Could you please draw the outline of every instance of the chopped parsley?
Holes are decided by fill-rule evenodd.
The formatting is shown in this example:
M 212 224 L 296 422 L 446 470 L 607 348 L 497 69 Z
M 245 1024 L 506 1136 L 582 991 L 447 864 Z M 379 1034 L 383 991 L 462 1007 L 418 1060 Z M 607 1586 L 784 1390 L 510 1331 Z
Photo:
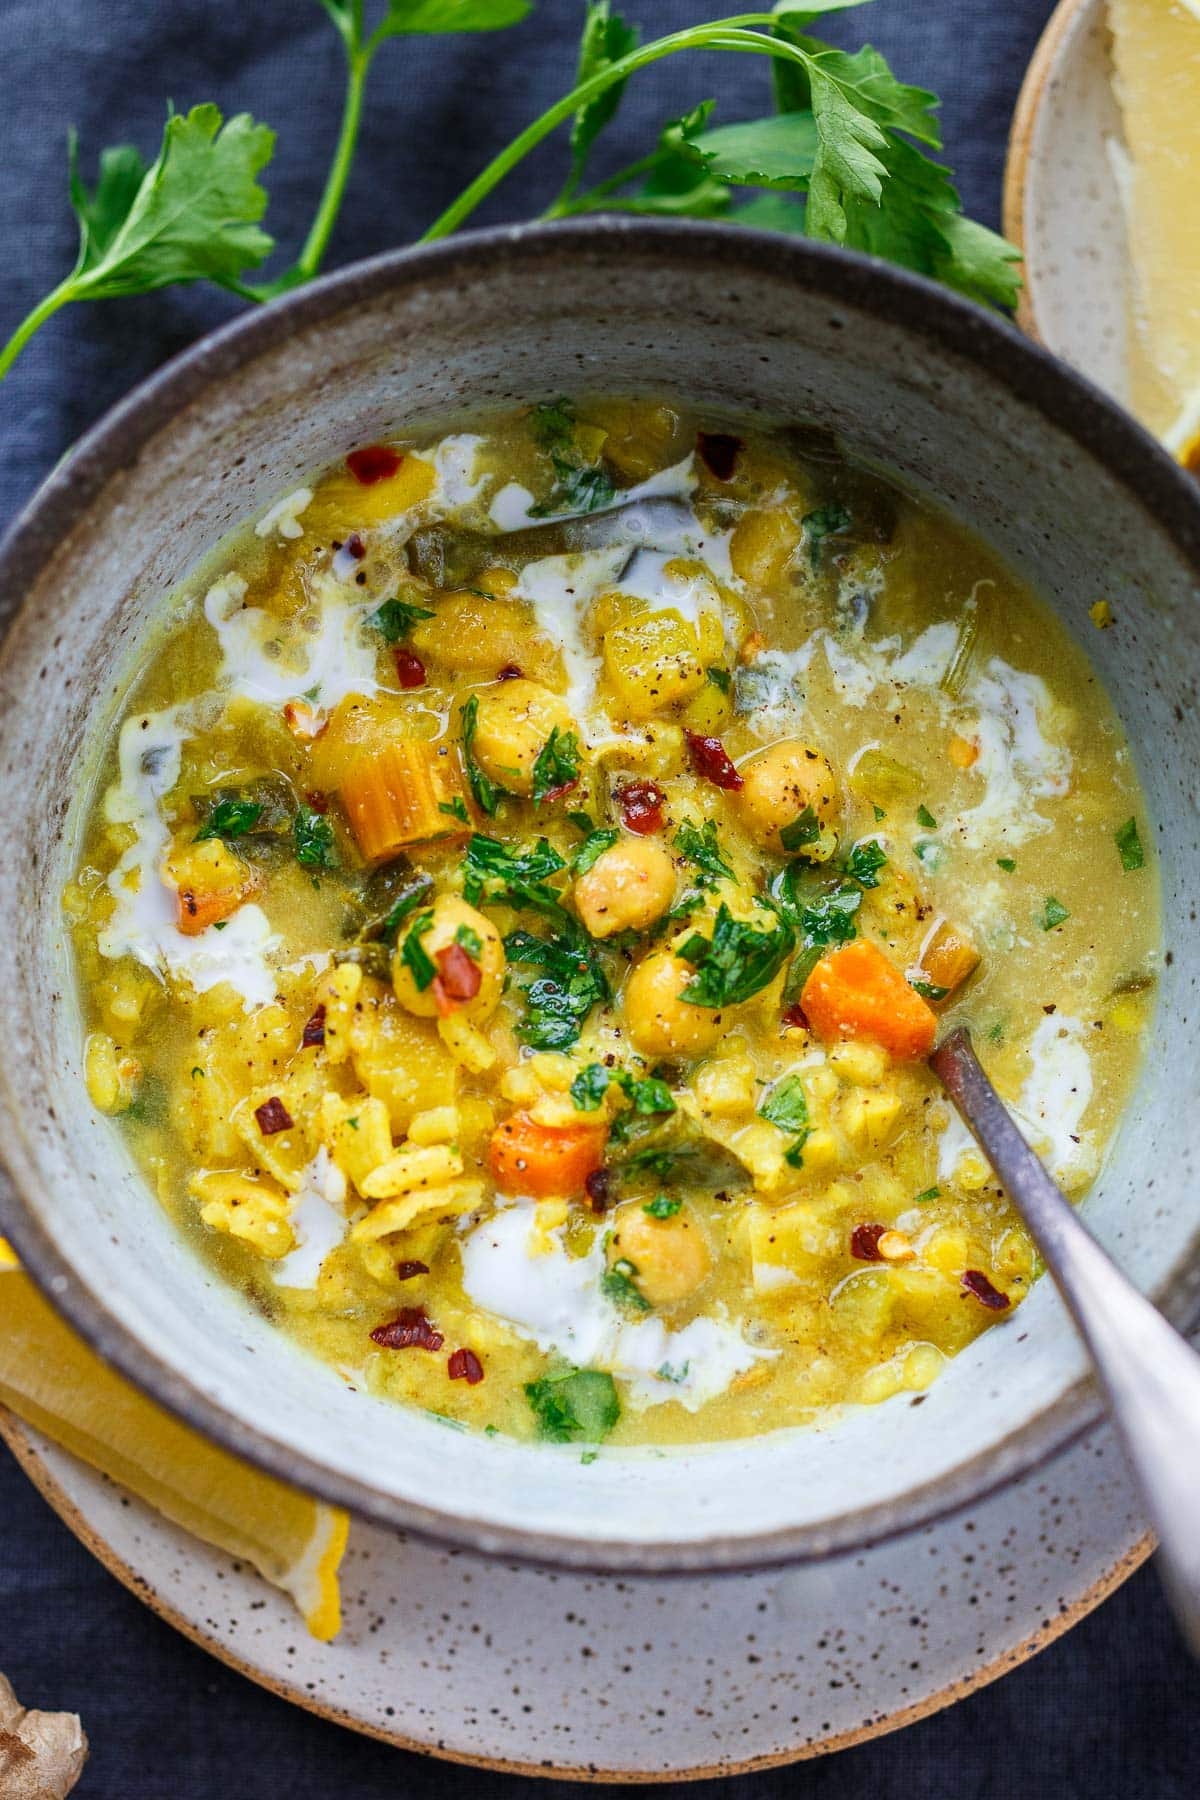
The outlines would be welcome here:
M 759 1116 L 791 1135 L 793 1140 L 785 1152 L 785 1160 L 794 1167 L 802 1167 L 802 1151 L 810 1132 L 806 1095 L 800 1075 L 794 1072 L 776 1083 L 759 1109 Z
M 809 513 L 802 520 L 802 526 L 809 548 L 811 564 L 814 570 L 819 567 L 824 544 L 827 538 L 845 533 L 851 525 L 851 513 L 845 506 L 835 502 Z
M 879 871 L 886 866 L 888 858 L 881 845 L 875 839 L 868 839 L 855 844 L 844 864 L 844 870 L 847 876 L 865 888 L 876 888 L 879 884 Z
M 795 819 L 780 830 L 780 839 L 784 849 L 789 852 L 797 852 L 814 843 L 821 837 L 821 827 L 815 811 L 811 805 L 806 805 Z
M 708 666 L 705 670 L 706 678 L 724 695 L 729 695 L 731 691 L 733 678 L 729 670 L 720 666 Z
M 575 418 L 573 405 L 568 398 L 564 397 L 555 402 L 536 405 L 530 415 L 531 434 L 537 447 L 548 452 L 570 448 L 574 442 Z
M 514 849 L 499 840 L 476 832 L 468 842 L 464 867 L 464 895 L 470 904 L 477 904 L 481 898 L 504 901 L 516 908 L 529 908 L 566 917 L 559 892 L 548 885 L 549 878 L 565 870 L 567 865 L 545 838 L 539 838 L 531 849 Z
M 873 812 L 876 823 L 881 822 L 886 819 L 886 811 L 877 804 L 873 804 Z
M 722 879 L 735 880 L 734 871 L 725 860 L 718 838 L 716 823 L 710 818 L 699 828 L 687 821 L 681 823 L 675 835 L 675 845 L 686 860 L 698 870 L 697 884 L 703 889 L 712 889 Z
M 482 957 L 483 945 L 479 934 L 470 926 L 464 923 L 458 926 L 455 935 L 455 942 L 460 945 L 475 962 L 479 963 Z
M 426 911 L 414 921 L 407 934 L 400 952 L 401 960 L 411 973 L 417 990 L 421 993 L 430 986 L 437 974 L 436 966 L 421 942 L 421 937 L 433 923 L 433 911 Z
M 941 1191 L 939 1187 L 934 1185 L 915 1196 L 914 1204 L 925 1204 L 940 1197 Z
M 914 852 L 923 867 L 935 874 L 943 865 L 945 858 L 944 846 L 933 840 L 923 840 L 914 844 Z
M 448 815 L 465 824 L 470 822 L 469 815 L 464 801 L 461 796 L 457 795 L 449 802 L 439 802 L 438 810 L 442 813 Z
M 794 932 L 781 916 L 772 930 L 764 931 L 733 917 L 725 903 L 720 904 L 710 940 L 693 933 L 675 953 L 697 967 L 697 973 L 679 995 L 688 1004 L 715 1008 L 742 1003 L 766 987 L 780 970 L 794 946 Z
M 620 834 L 616 829 L 610 828 L 588 829 L 588 834 L 583 843 L 578 846 L 571 859 L 572 870 L 577 875 L 586 873 L 604 852 L 617 842 Z M 587 815 L 571 815 L 574 821 Z
M 620 1307 L 626 1310 L 651 1311 L 651 1305 L 637 1285 L 636 1278 L 639 1272 L 636 1265 L 627 1258 L 618 1258 L 607 1269 L 601 1280 L 601 1290 Z
M 504 946 L 509 960 L 516 965 L 539 968 L 545 972 L 524 989 L 526 1014 L 517 1027 L 517 1037 L 533 1048 L 543 1050 L 566 1050 L 577 1041 L 583 1024 L 594 1005 L 609 999 L 609 983 L 583 931 L 563 912 L 563 928 L 544 938 L 520 929 L 507 935 Z
M 376 611 L 369 615 L 367 623 L 377 630 L 388 644 L 397 644 L 405 641 L 418 622 L 435 617 L 432 610 L 395 597 L 384 601 Z
M 939 827 L 937 821 L 925 805 L 921 804 L 917 807 L 916 816 L 917 823 L 927 830 L 935 830 Z
M 541 1437 L 554 1442 L 600 1442 L 610 1433 L 620 1418 L 621 1409 L 613 1377 L 606 1372 L 589 1369 L 573 1369 L 562 1374 L 542 1377 L 525 1385 L 525 1394 L 537 1422 Z
M 1138 830 L 1136 819 L 1132 817 L 1114 833 L 1116 844 L 1123 869 L 1127 872 L 1137 871 L 1145 867 L 1145 856 Z
M 478 806 L 490 819 L 495 817 L 506 791 L 486 775 L 475 760 L 472 747 L 477 726 L 478 697 L 473 694 L 463 706 L 460 714 L 462 747 L 465 771 L 472 794 Z
M 933 1003 L 939 1002 L 946 998 L 950 991 L 948 987 L 939 985 L 925 980 L 914 980 L 909 984 L 917 994 L 928 1002 Z
M 1004 871 L 1010 873 L 1015 871 L 1017 865 L 1014 859 L 1006 857 L 996 859 L 998 867 Z
M 538 754 L 533 769 L 532 799 L 536 805 L 558 796 L 577 784 L 579 778 L 580 756 L 577 738 L 573 732 L 560 733 L 556 725 Z
M 303 867 L 326 871 L 336 869 L 339 863 L 332 823 L 327 817 L 305 806 L 300 806 L 293 819 L 293 842 L 296 859 Z
M 1040 923 L 1043 930 L 1047 931 L 1056 928 L 1066 921 L 1070 916 L 1069 910 L 1056 898 L 1052 896 L 1047 896 L 1044 903 L 1044 907 Z
M 576 1108 L 582 1111 L 595 1111 L 599 1106 L 608 1088 L 610 1079 L 609 1072 L 602 1064 L 594 1063 L 588 1065 L 575 1076 L 570 1085 L 570 1094 Z
M 570 1092 L 577 1109 L 588 1111 L 596 1109 L 610 1085 L 617 1086 L 630 1102 L 633 1114 L 641 1116 L 672 1113 L 677 1109 L 668 1085 L 657 1077 L 635 1077 L 628 1070 L 610 1069 L 599 1063 L 591 1063 L 571 1083 Z M 612 1134 L 618 1142 L 629 1134 L 619 1132 L 619 1119 Z
M 653 1218 L 662 1220 L 674 1217 L 682 1208 L 682 1199 L 660 1193 L 651 1200 L 643 1203 L 642 1211 Z
M 260 804 L 243 800 L 230 799 L 221 801 L 214 807 L 195 837 L 195 842 L 218 838 L 228 841 L 237 839 L 252 829 L 263 815 L 264 807 Z
M 412 886 L 395 900 L 378 927 L 378 936 L 386 945 L 394 944 L 400 926 L 407 917 L 430 896 L 433 888 L 433 880 L 428 874 L 422 873 L 417 877 Z
M 554 488 L 544 501 L 528 509 L 529 517 L 535 519 L 567 515 L 579 515 L 601 510 L 611 505 L 615 496 L 615 488 L 607 472 L 601 467 L 580 467 L 559 452 L 551 451 L 551 458 L 557 479 Z

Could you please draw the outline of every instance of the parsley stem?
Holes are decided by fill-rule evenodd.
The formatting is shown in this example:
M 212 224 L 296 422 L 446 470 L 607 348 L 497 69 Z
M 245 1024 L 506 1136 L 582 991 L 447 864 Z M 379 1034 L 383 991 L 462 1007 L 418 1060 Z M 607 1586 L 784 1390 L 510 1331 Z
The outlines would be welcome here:
M 718 49 L 780 57 L 810 69 L 813 59 L 789 40 L 767 35 L 764 29 L 775 26 L 779 20 L 771 13 L 748 13 L 681 30 L 639 47 L 575 87 L 532 123 L 500 153 L 422 235 L 421 242 L 437 241 L 457 230 L 502 180 L 542 141 L 586 103 L 643 68 L 670 55 L 690 49 Z M 563 205 L 566 195 L 560 195 L 549 216 L 561 216 L 555 209 Z
M 52 290 L 31 310 L 13 333 L 0 352 L 0 381 L 4 378 L 26 344 L 43 324 L 56 312 L 73 298 L 73 287 L 74 277 L 70 276 Z
M 548 221 L 610 206 L 614 204 L 609 198 L 623 186 L 641 176 L 649 173 L 664 160 L 663 150 L 655 150 L 579 194 L 576 187 L 565 188 L 556 201 L 542 213 L 542 219 Z

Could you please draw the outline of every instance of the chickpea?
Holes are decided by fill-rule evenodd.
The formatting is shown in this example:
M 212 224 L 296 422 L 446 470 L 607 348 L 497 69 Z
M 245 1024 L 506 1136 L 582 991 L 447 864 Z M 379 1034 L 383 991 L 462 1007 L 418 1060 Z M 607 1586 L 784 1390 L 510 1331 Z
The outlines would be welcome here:
M 479 964 L 482 979 L 476 996 L 455 1006 L 455 1015 L 478 1024 L 493 1016 L 502 994 L 506 960 L 500 935 L 490 920 L 458 896 L 443 895 L 434 902 L 431 923 L 421 932 L 419 943 L 436 964 L 437 952 L 455 943 L 461 927 L 477 935 L 481 948 L 477 957 L 472 944 L 468 951 Z M 412 925 L 402 927 L 393 964 L 393 983 L 397 997 L 406 1010 L 419 1017 L 437 1017 L 438 1007 L 432 984 L 419 990 L 411 968 L 402 960 L 401 951 Z
M 555 727 L 561 736 L 578 728 L 564 699 L 535 681 L 519 678 L 496 685 L 480 696 L 472 751 L 483 773 L 512 793 L 527 797 L 532 793 L 534 765 Z
M 794 822 L 806 808 L 811 808 L 822 826 L 838 813 L 838 795 L 835 777 L 828 759 L 819 751 L 797 739 L 786 739 L 760 752 L 739 767 L 744 783 L 734 800 L 744 826 L 760 845 L 778 852 L 783 850 L 779 832 Z
M 604 851 L 575 884 L 574 895 L 579 916 L 589 933 L 596 938 L 605 938 L 625 929 L 645 930 L 670 907 L 675 891 L 675 864 L 665 847 L 648 838 L 632 838 L 621 841 Z
M 681 1000 L 681 993 L 696 971 L 688 964 L 665 949 L 652 952 L 633 970 L 624 992 L 624 1012 L 630 1039 L 637 1050 L 646 1056 L 699 1055 L 715 1046 L 727 1028 L 722 1012 Z
M 608 1251 L 610 1264 L 626 1260 L 636 1272 L 630 1276 L 646 1300 L 654 1307 L 671 1305 L 688 1297 L 701 1286 L 711 1272 L 712 1258 L 705 1234 L 698 1221 L 685 1208 L 670 1218 L 657 1219 L 646 1213 L 641 1203 L 635 1202 L 618 1209 Z

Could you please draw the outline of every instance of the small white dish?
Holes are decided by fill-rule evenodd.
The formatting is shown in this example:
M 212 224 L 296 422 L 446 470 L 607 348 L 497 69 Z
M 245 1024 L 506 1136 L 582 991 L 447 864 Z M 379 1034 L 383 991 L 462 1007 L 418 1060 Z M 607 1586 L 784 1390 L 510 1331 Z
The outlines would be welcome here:
M 1011 1670 L 1077 1622 L 1137 1567 L 1150 1548 L 1118 1448 L 1108 1426 L 967 1512 L 866 1552 L 780 1571 L 688 1579 L 604 1577 L 534 1568 L 447 1549 L 355 1521 L 343 1570 L 344 1630 L 331 1646 L 307 1638 L 290 1603 L 246 1568 L 180 1531 L 0 1409 L 0 1434 L 63 1521 L 119 1580 L 176 1629 L 262 1686 L 313 1713 L 404 1748 L 505 1771 L 586 1780 L 646 1781 L 735 1774 L 833 1751 L 914 1722 Z
M 1126 328 L 1130 267 L 1123 214 L 1111 146 L 1122 139 L 1121 118 L 1113 87 L 1106 0 L 1060 0 L 1028 68 L 1014 116 L 1005 175 L 1004 229 L 1023 252 L 1025 286 L 1017 321 L 1029 333 L 1124 404 L 1127 398 Z

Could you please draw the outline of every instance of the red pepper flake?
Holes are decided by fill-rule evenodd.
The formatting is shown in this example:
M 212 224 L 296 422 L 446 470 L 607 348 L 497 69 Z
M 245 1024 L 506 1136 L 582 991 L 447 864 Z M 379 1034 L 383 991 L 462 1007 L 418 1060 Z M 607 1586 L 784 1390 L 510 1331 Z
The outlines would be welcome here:
M 273 1135 L 293 1128 L 294 1122 L 282 1101 L 276 1096 L 272 1096 L 255 1109 L 255 1116 L 261 1133 L 265 1136 Z
M 697 775 L 723 790 L 740 791 L 744 785 L 744 780 L 733 764 L 719 737 L 709 737 L 685 731 L 692 768 Z
M 878 1247 L 881 1238 L 889 1228 L 883 1224 L 873 1223 L 867 1223 L 856 1226 L 851 1235 L 850 1246 L 852 1256 L 859 1260 L 871 1262 L 883 1260 Z
M 1010 1305 L 1009 1296 L 998 1289 L 982 1271 L 972 1269 L 964 1272 L 961 1278 L 962 1286 L 987 1308 L 997 1311 L 1006 1310 Z
M 398 646 L 392 651 L 398 680 L 402 689 L 412 689 L 424 686 L 427 680 L 425 665 L 417 654 L 404 646 Z
M 465 1379 L 469 1385 L 475 1385 L 484 1379 L 483 1365 L 473 1351 L 464 1347 L 453 1352 L 448 1359 L 448 1373 L 451 1380 Z
M 782 1021 L 784 1025 L 792 1027 L 808 1028 L 808 1020 L 801 1004 L 797 1001 L 787 1009 L 782 1016 Z
M 546 804 L 560 799 L 579 785 L 579 776 L 548 790 L 541 797 L 540 804 Z
M 617 798 L 626 828 L 640 836 L 663 831 L 664 827 L 663 809 L 666 799 L 664 791 L 650 780 L 635 780 L 626 784 L 618 791 Z
M 612 1176 L 608 1168 L 601 1166 L 591 1171 L 585 1178 L 584 1186 L 593 1213 L 604 1213 L 611 1197 Z
M 355 560 L 361 560 L 366 554 L 366 545 L 364 540 L 358 532 L 354 530 L 347 538 L 342 546 L 346 555 Z
M 436 951 L 435 959 L 439 965 L 441 985 L 447 997 L 452 1000 L 463 1002 L 473 999 L 479 992 L 482 980 L 482 969 L 462 944 L 454 943 Z
M 346 457 L 346 466 L 361 485 L 373 485 L 396 474 L 404 459 L 402 455 L 387 446 L 375 444 L 353 452 Z
M 325 1039 L 326 1005 L 318 1004 L 312 1016 L 305 1025 L 302 1036 L 302 1047 L 311 1047 L 324 1045 Z
M 742 441 L 737 436 L 723 433 L 707 433 L 702 431 L 697 434 L 697 451 L 701 459 L 715 478 L 723 482 L 731 479 L 735 471 L 738 457 L 743 447 Z
M 396 1265 L 396 1273 L 397 1279 L 403 1282 L 429 1273 L 429 1266 L 422 1262 L 414 1259 L 401 1261 Z
M 384 1348 L 396 1350 L 411 1348 L 418 1348 L 434 1352 L 440 1350 L 444 1343 L 444 1336 L 435 1328 L 422 1308 L 404 1308 L 396 1318 L 373 1329 L 369 1334 L 373 1342 Z
M 509 681 L 515 679 L 523 679 L 523 671 L 520 665 L 514 662 L 508 662 L 499 669 L 496 679 L 500 681 Z
M 311 811 L 321 814 L 327 813 L 329 806 L 328 796 L 324 792 L 317 790 L 308 790 L 304 796 L 305 802 Z

